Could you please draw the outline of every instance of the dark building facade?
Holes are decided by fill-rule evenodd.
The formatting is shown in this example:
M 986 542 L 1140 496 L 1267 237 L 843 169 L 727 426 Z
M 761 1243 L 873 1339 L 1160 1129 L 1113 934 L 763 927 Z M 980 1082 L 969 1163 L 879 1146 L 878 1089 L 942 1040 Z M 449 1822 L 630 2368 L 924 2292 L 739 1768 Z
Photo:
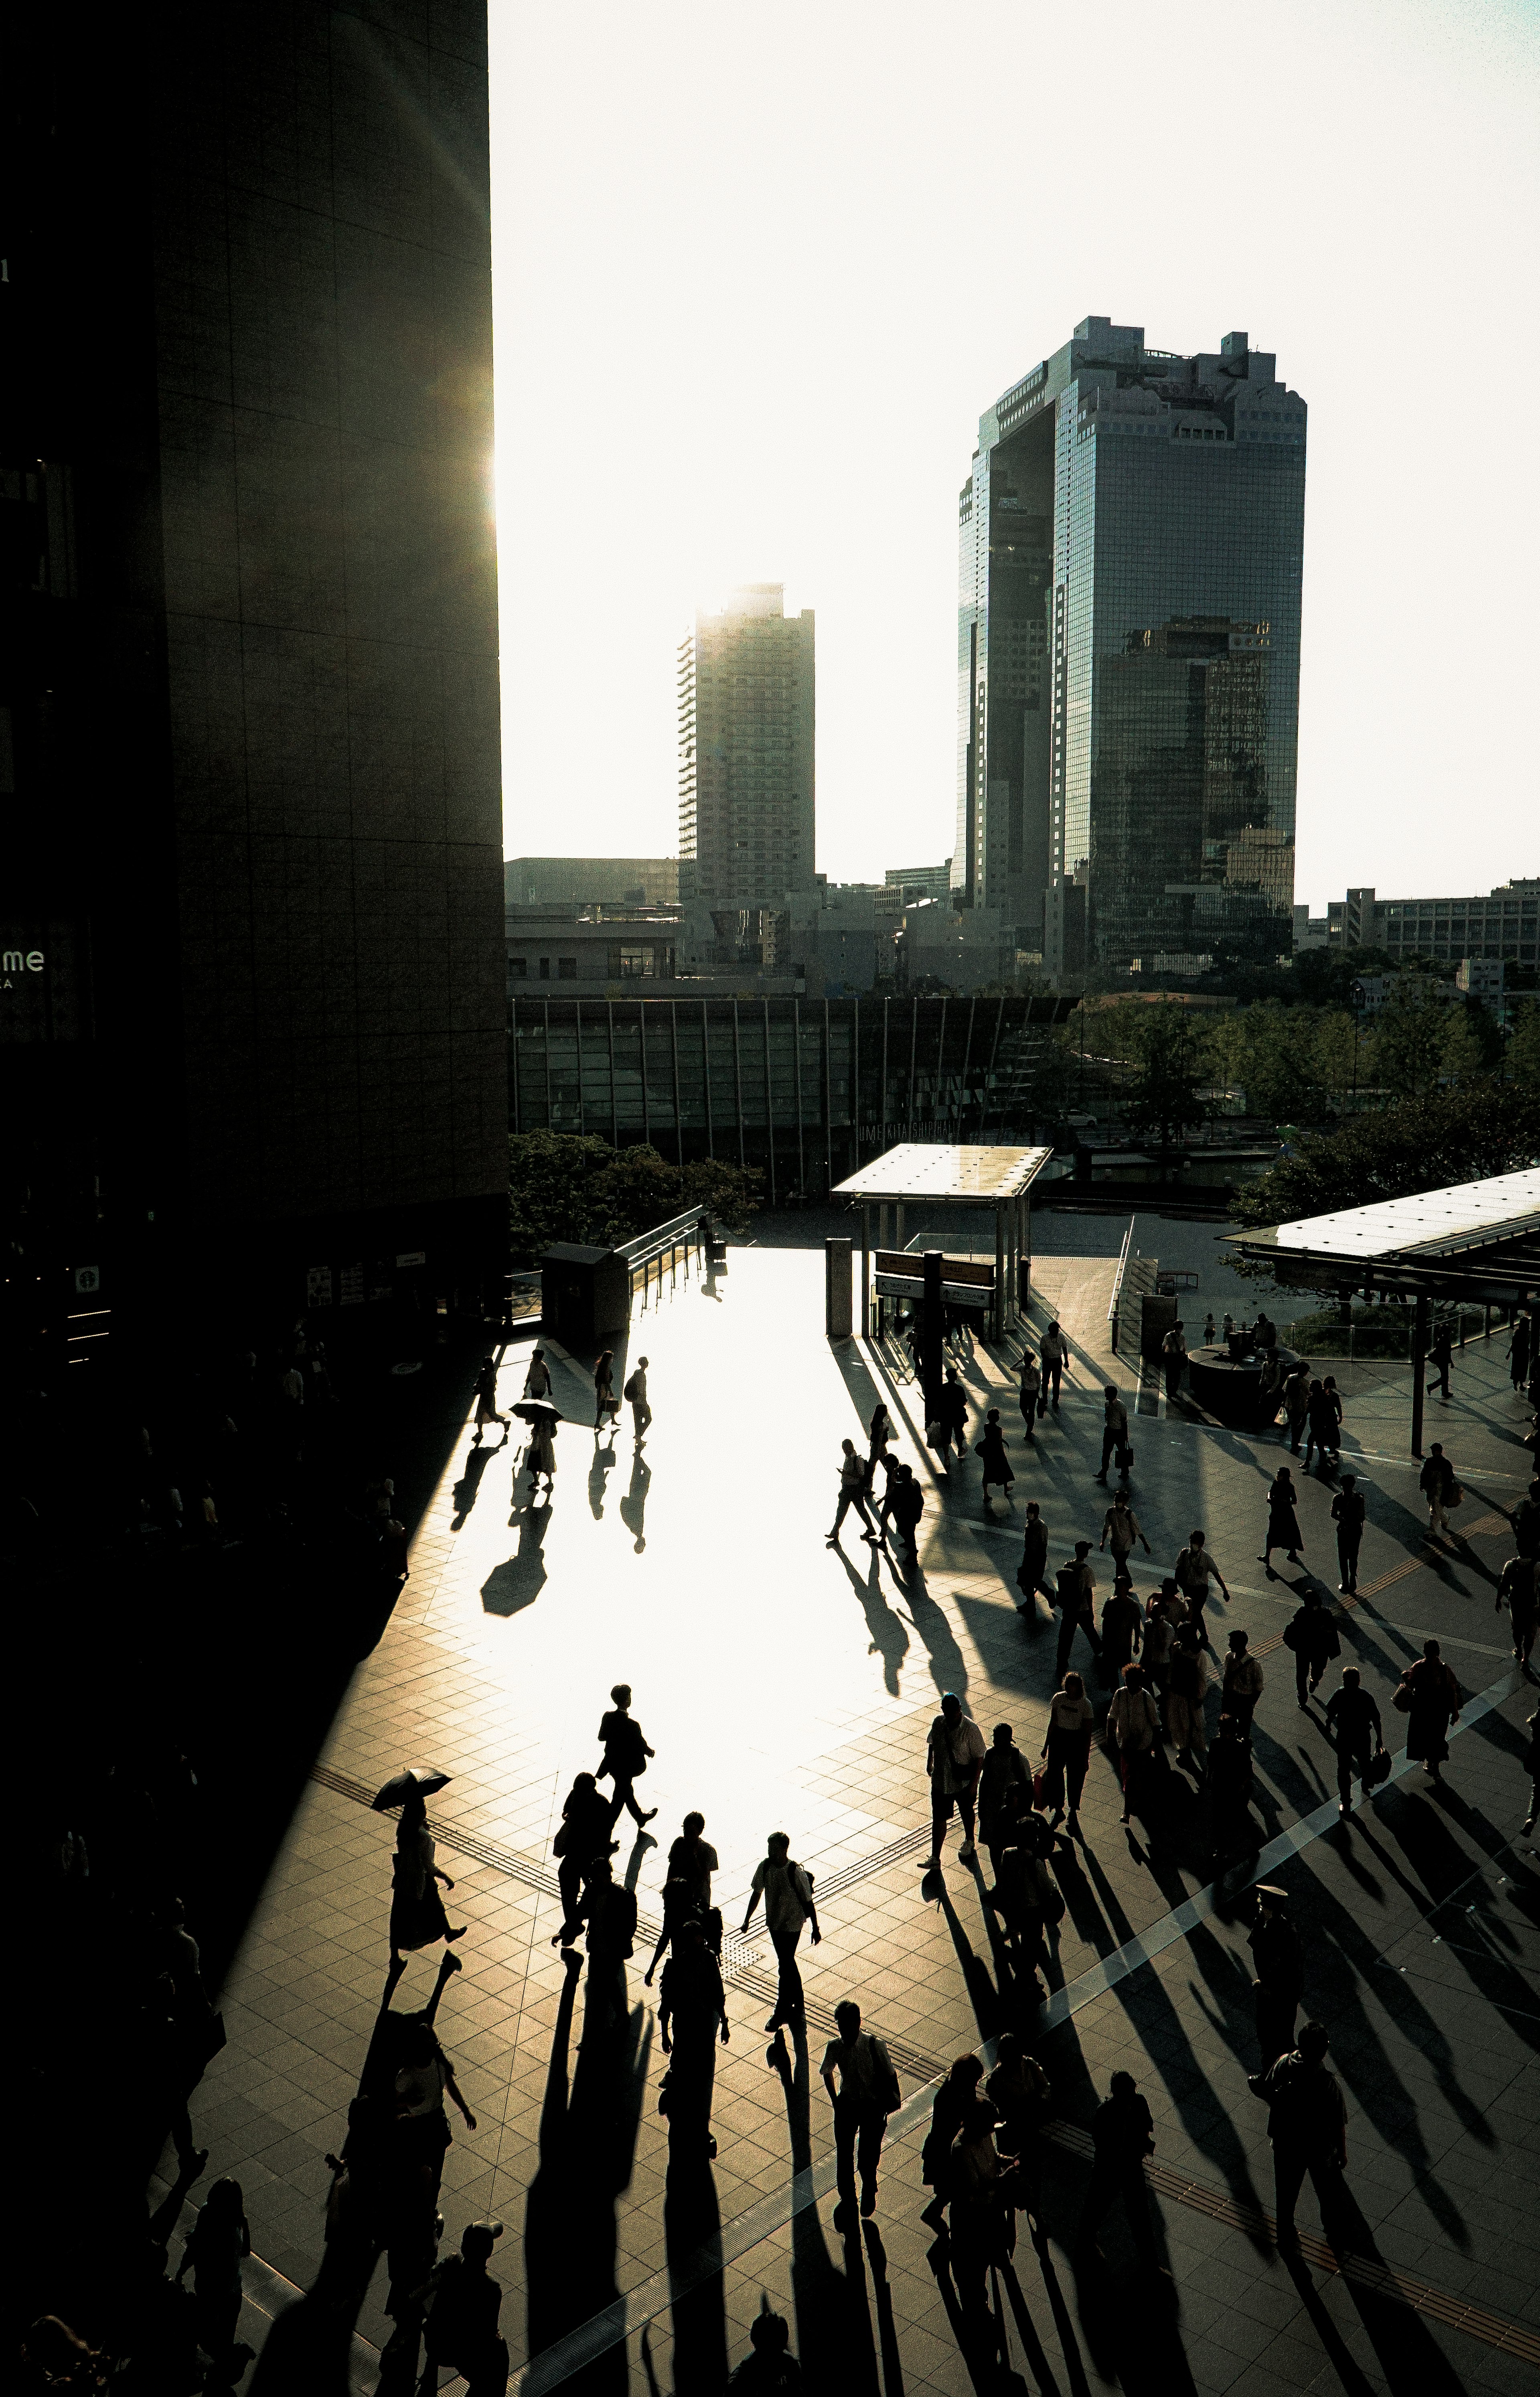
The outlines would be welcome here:
M 20 1253 L 10 1301 L 57 1343 L 75 1319 L 262 1292 L 301 1305 L 367 1303 L 413 1275 L 441 1289 L 495 1275 L 504 1253 L 506 1119 L 485 7 L 393 9 L 163 5 L 92 22 L 41 12 L 11 46 L 7 135 L 20 204 L 1 299 L 8 355 L 0 488 L 7 565 L 4 761 L 10 784 L 1 925 L 7 956 L 39 960 L 2 978 L 0 1021 L 17 1136 L 6 1202 Z
M 1215 353 L 1185 358 L 1145 348 L 1142 329 L 1094 317 L 986 413 L 960 510 L 957 818 L 954 882 L 976 904 L 1000 906 L 1024 948 L 1041 947 L 1051 971 L 1074 974 L 1221 954 L 1269 961 L 1291 949 L 1306 435 L 1306 404 L 1277 380 L 1275 359 L 1231 332 Z
M 519 996 L 511 1000 L 509 1113 L 513 1130 L 596 1134 L 619 1147 L 644 1141 L 678 1164 L 710 1157 L 761 1169 L 770 1203 L 818 1195 L 899 1140 L 1006 1142 L 1031 1126 L 1036 1065 L 1050 1027 L 1067 1014 L 1071 1002 L 1043 997 L 583 999 Z

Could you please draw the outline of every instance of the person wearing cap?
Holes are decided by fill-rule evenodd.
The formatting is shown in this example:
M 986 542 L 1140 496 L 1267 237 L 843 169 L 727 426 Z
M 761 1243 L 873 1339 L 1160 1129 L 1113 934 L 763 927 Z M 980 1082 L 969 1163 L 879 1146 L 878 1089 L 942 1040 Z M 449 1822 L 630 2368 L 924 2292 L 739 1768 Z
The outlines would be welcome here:
M 955 1809 L 964 1836 L 958 1856 L 966 1865 L 975 1857 L 975 1795 L 987 1751 L 981 1728 L 963 1713 L 961 1700 L 949 1692 L 943 1696 L 941 1712 L 934 1718 L 928 1737 L 926 1769 L 931 1781 L 932 1836 L 931 1852 L 920 1869 L 933 1870 L 939 1868 L 947 1823 Z
M 424 2329 L 425 2364 L 418 2385 L 418 2397 L 429 2397 L 437 2390 L 440 2371 L 448 2367 L 460 2373 L 467 2384 L 467 2397 L 503 2397 L 509 2377 L 509 2350 L 498 2330 L 502 2287 L 486 2270 L 495 2241 L 502 2235 L 502 2224 L 483 2220 L 471 2223 L 462 2233 L 460 2252 L 438 2262 L 419 2296 L 428 2305 Z
M 1337 1526 L 1337 1548 L 1339 1560 L 1339 1593 L 1356 1594 L 1359 1556 L 1366 1514 L 1366 1502 L 1357 1487 L 1357 1476 L 1344 1474 L 1339 1491 L 1332 1500 L 1331 1513 Z
M 1293 2210 L 1307 2170 L 1314 2183 L 1325 2228 L 1337 2206 L 1346 2158 L 1346 2109 L 1339 2082 L 1324 2066 L 1330 2038 L 1325 2025 L 1311 2021 L 1301 2029 L 1297 2049 L 1278 2057 L 1248 2082 L 1251 2090 L 1269 2105 L 1267 2131 L 1274 2149 L 1276 2235 L 1280 2249 L 1298 2245 Z
M 1382 1722 L 1377 1704 L 1372 1694 L 1362 1689 L 1358 1667 L 1344 1667 L 1339 1688 L 1326 1703 L 1325 1717 L 1328 1734 L 1336 1747 L 1340 1819 L 1346 1821 L 1351 1814 L 1353 1776 L 1356 1771 L 1361 1780 L 1368 1769 L 1372 1755 L 1384 1747 Z
M 1257 1888 L 1255 1919 L 1248 1938 L 1254 1963 L 1253 1995 L 1262 2069 L 1293 2047 L 1297 2011 L 1303 1996 L 1303 1962 L 1298 1935 L 1287 1915 L 1287 1893 L 1279 1885 L 1260 1884 Z

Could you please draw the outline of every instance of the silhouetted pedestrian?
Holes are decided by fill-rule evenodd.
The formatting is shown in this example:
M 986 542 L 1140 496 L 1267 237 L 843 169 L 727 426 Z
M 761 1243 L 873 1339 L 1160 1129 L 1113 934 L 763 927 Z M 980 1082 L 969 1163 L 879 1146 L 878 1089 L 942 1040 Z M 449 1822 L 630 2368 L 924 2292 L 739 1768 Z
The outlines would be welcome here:
M 1337 1547 L 1339 1561 L 1339 1591 L 1345 1595 L 1357 1592 L 1359 1558 L 1366 1515 L 1366 1502 L 1357 1487 L 1357 1476 L 1346 1474 L 1342 1477 L 1341 1488 L 1332 1501 L 1332 1516 L 1337 1526 Z
M 1200 1528 L 1194 1528 L 1185 1547 L 1178 1552 L 1173 1566 L 1173 1577 L 1198 1629 L 1200 1644 L 1208 1639 L 1204 1613 L 1208 1601 L 1210 1578 L 1216 1581 L 1227 1604 L 1230 1595 L 1225 1577 L 1212 1554 L 1207 1547 L 1205 1532 Z
M 997 2039 L 998 2064 L 984 2084 L 984 2092 L 1001 2121 L 996 2134 L 997 2147 L 1018 2162 L 1020 2179 L 1019 2204 L 1027 2215 L 1036 2238 L 1042 2230 L 1040 2197 L 1043 2153 L 1042 2131 L 1051 2110 L 1052 2094 L 1049 2077 L 1038 2060 L 1025 2050 L 1018 2035 L 1003 2030 Z
M 1453 1339 L 1450 1326 L 1446 1319 L 1437 1325 L 1427 1355 L 1427 1363 L 1438 1376 L 1440 1397 L 1446 1401 L 1450 1399 L 1450 1373 L 1453 1362 Z
M 532 1492 L 537 1494 L 540 1481 L 544 1479 L 549 1495 L 554 1490 L 556 1420 L 542 1413 L 533 1425 L 526 1459 L 531 1475 Z
M 210 2187 L 189 2234 L 175 2279 L 179 2287 L 190 2269 L 194 2272 L 194 2319 L 196 2342 L 219 2371 L 232 2357 L 242 2304 L 241 2261 L 252 2252 L 241 2186 L 234 2178 L 221 2176 Z
M 609 1801 L 598 1790 L 595 1774 L 585 1772 L 576 1774 L 552 1845 L 558 1861 L 557 1877 L 562 1907 L 562 1920 L 549 1944 L 564 1946 L 575 1937 L 581 1922 L 581 1895 L 588 1868 L 596 1856 L 612 1855 L 615 1844 L 611 1840 L 612 1816 Z
M 841 1442 L 842 1459 L 839 1470 L 839 1490 L 836 1518 L 826 1540 L 826 1546 L 837 1546 L 840 1528 L 848 1512 L 853 1507 L 864 1524 L 863 1538 L 874 1542 L 879 1535 L 873 1528 L 864 1495 L 866 1479 L 865 1468 L 851 1440 L 847 1437 Z
M 665 2082 L 671 2149 L 687 2155 L 716 2156 L 716 2143 L 710 2130 L 716 2044 L 728 2044 L 730 2031 L 722 1976 L 698 1922 L 684 1922 L 675 1950 L 664 1966 L 660 1986 L 659 2021 L 662 2048 L 674 2058 Z
M 974 1798 L 985 1757 L 985 1743 L 978 1725 L 964 1714 L 959 1697 L 949 1692 L 943 1696 L 941 1710 L 932 1721 L 927 1742 L 926 1769 L 931 1781 L 932 1840 L 931 1853 L 921 1869 L 933 1870 L 939 1867 L 948 1819 L 956 1810 L 963 1835 L 959 1856 L 966 1864 L 976 1855 Z
M 648 1377 L 649 1359 L 644 1355 L 637 1358 L 636 1364 L 623 1385 L 623 1397 L 632 1406 L 635 1445 L 638 1450 L 646 1444 L 646 1435 L 654 1415 L 649 1400 Z
M 871 1491 L 877 1464 L 892 1437 L 893 1427 L 886 1404 L 880 1399 L 874 1409 L 869 1425 L 869 1449 L 864 1476 L 866 1491 Z
M 822 1942 L 810 1877 L 790 1855 L 789 1835 L 781 1830 L 769 1835 L 766 1857 L 757 1866 L 741 1930 L 746 1935 L 756 1909 L 763 1898 L 766 1922 L 777 1956 L 778 1984 L 774 2011 L 764 2028 L 772 2032 L 783 2025 L 797 2030 L 805 2025 L 805 1996 L 796 1953 L 804 1925 L 810 1925 L 811 1945 Z
M 497 1406 L 497 1367 L 494 1358 L 489 1354 L 483 1359 L 478 1372 L 475 1387 L 475 1435 L 473 1445 L 481 1445 L 483 1428 L 488 1422 L 496 1423 L 503 1428 L 505 1440 L 509 1418 L 499 1412 Z
M 618 1684 L 611 1689 L 611 1708 L 602 1715 L 597 1735 L 605 1751 L 596 1779 L 611 1778 L 612 1788 L 610 1816 L 612 1825 L 623 1808 L 629 1811 L 639 1828 L 653 1818 L 658 1809 L 641 1809 L 636 1799 L 633 1782 L 646 1772 L 647 1761 L 656 1755 L 629 1712 L 633 1694 L 629 1685 Z
M 1328 2230 L 1341 2200 L 1341 2175 L 1346 2165 L 1346 2109 L 1338 2080 L 1324 2068 L 1330 2039 L 1325 2025 L 1308 2021 L 1300 2031 L 1298 2047 L 1271 2063 L 1248 2084 L 1269 2107 L 1267 2129 L 1274 2149 L 1276 2232 L 1280 2250 L 1298 2246 L 1293 2212 L 1306 2170 L 1314 2182 L 1324 2225 Z
M 1190 1623 L 1177 1630 L 1168 1667 L 1168 1683 L 1165 1701 L 1166 1727 L 1178 1763 L 1185 1761 L 1201 1777 L 1207 1748 L 1204 1700 L 1209 1683 L 1207 1662 L 1200 1647 L 1198 1629 Z
M 1183 1323 L 1178 1319 L 1165 1334 L 1161 1346 L 1161 1362 L 1166 1398 L 1169 1403 L 1177 1398 L 1186 1363 L 1186 1346 Z
M 1072 1671 L 1064 1675 L 1062 1685 L 1051 1701 L 1042 1755 L 1046 1761 L 1039 1793 L 1040 1804 L 1052 1810 L 1049 1820 L 1054 1828 L 1064 1817 L 1067 1796 L 1069 1825 L 1078 1827 L 1079 1803 L 1087 1771 L 1095 1717 L 1079 1675 Z
M 1083 1632 L 1097 1660 L 1102 1655 L 1102 1641 L 1096 1627 L 1094 1599 L 1094 1571 L 1090 1562 L 1090 1542 L 1078 1541 L 1073 1558 L 1065 1561 L 1056 1573 L 1056 1598 L 1060 1617 L 1055 1675 L 1061 1681 L 1067 1667 L 1077 1631 Z
M 1062 1377 L 1068 1361 L 1068 1346 L 1058 1321 L 1056 1318 L 1050 1323 L 1040 1344 L 1039 1360 L 1043 1377 L 1043 1396 L 1051 1401 L 1054 1413 L 1059 1411 Z
M 1540 1476 L 1532 1480 L 1525 1494 L 1514 1511 L 1511 1524 L 1517 1553 L 1522 1558 L 1540 1560 Z
M 1015 2244 L 1014 2214 L 1020 2174 L 1014 2159 L 1001 2156 L 995 2140 L 996 2110 L 991 2100 L 976 2098 L 968 2109 L 949 2159 L 949 2264 L 965 2323 L 983 2336 L 988 2329 L 987 2279 L 990 2270 L 1008 2265 Z
M 1110 1543 L 1116 1573 L 1126 1573 L 1135 1541 L 1141 1542 L 1147 1556 L 1151 1551 L 1137 1517 L 1132 1511 L 1126 1490 L 1120 1488 L 1114 1494 L 1112 1503 L 1105 1514 L 1100 1547 L 1105 1551 Z
M 932 2102 L 931 2127 L 921 2147 L 921 2182 L 935 2192 L 921 2213 L 920 2219 L 935 2230 L 941 2230 L 950 2192 L 951 2153 L 957 2135 L 976 2098 L 984 2069 L 977 2056 L 971 2053 L 956 2057 L 945 2078 L 939 2082 Z
M 991 1484 L 1000 1487 L 1008 1496 L 1014 1480 L 1007 1456 L 998 1409 L 989 1409 L 982 1439 L 975 1446 L 975 1452 L 981 1458 L 983 1469 L 983 1500 L 987 1513 Z
M 1287 1893 L 1278 1884 L 1260 1884 L 1256 1891 L 1256 1914 L 1247 1940 L 1253 1958 L 1256 2029 L 1262 2069 L 1293 2047 L 1295 2020 L 1304 1988 L 1303 1958 L 1298 1935 L 1287 1914 Z
M 1285 1375 L 1282 1363 L 1274 1348 L 1264 1357 L 1258 1383 L 1257 1400 L 1259 1424 L 1265 1428 L 1276 1422 L 1282 1398 Z
M 1144 1640 L 1144 1618 L 1126 1574 L 1121 1573 L 1111 1596 L 1103 1604 L 1100 1628 L 1102 1644 L 1100 1660 L 1102 1678 L 1116 1683 L 1126 1665 L 1133 1660 Z
M 439 1940 L 453 1941 L 462 1936 L 467 1925 L 449 1926 L 437 1886 L 452 1890 L 454 1881 L 435 1864 L 435 1845 L 427 1826 L 425 1799 L 421 1788 L 413 1784 L 403 1804 L 395 1836 L 390 1926 L 392 1962 L 400 1961 L 402 1949 L 420 1949 Z
M 1307 1396 L 1305 1463 L 1308 1471 L 1313 1451 L 1319 1451 L 1322 1468 L 1330 1468 L 1340 1457 L 1342 1404 L 1333 1377 L 1321 1381 L 1311 1380 Z
M 612 2020 L 624 2004 L 624 1964 L 633 1956 L 638 1908 L 633 1891 L 614 1880 L 609 1857 L 601 1856 L 592 1861 L 580 1911 L 585 1929 L 584 1944 L 589 1964 L 589 1992 L 583 2043 L 605 2037 Z
M 1282 1388 L 1282 1402 L 1292 1453 L 1298 1453 L 1301 1437 L 1306 1426 L 1311 1377 L 1307 1364 L 1301 1360 L 1290 1371 Z
M 1440 1538 L 1447 1533 L 1447 1511 L 1453 1503 L 1457 1486 L 1453 1473 L 1440 1442 L 1431 1442 L 1429 1453 L 1419 1477 L 1419 1486 L 1427 1503 L 1429 1511 L 1429 1537 Z
M 1249 1737 L 1252 1716 L 1265 1686 L 1265 1672 L 1259 1660 L 1250 1654 L 1248 1632 L 1238 1628 L 1230 1633 L 1223 1667 L 1222 1693 L 1224 1710 L 1239 1724 L 1243 1734 Z
M 997 1877 L 1000 1868 L 1000 1856 L 1020 1808 L 1030 1809 L 1033 1801 L 1033 1777 L 1026 1761 L 1014 1743 L 1012 1725 L 1001 1722 L 994 1727 L 991 1744 L 984 1757 L 978 1784 L 978 1823 Z
M 595 1429 L 596 1434 L 601 1430 L 607 1419 L 612 1422 L 618 1419 L 619 1408 L 613 1386 L 613 1349 L 605 1349 L 598 1358 L 594 1368 L 596 1408 Z
M 1128 1417 L 1116 1386 L 1104 1386 L 1104 1417 L 1100 1469 L 1094 1478 L 1103 1483 L 1106 1481 L 1109 1463 L 1116 1459 L 1123 1485 L 1127 1485 L 1132 1459 L 1128 1438 Z
M 1361 1781 L 1384 1744 L 1382 1722 L 1377 1704 L 1372 1694 L 1362 1689 L 1359 1669 L 1350 1666 L 1343 1668 L 1340 1686 L 1328 1700 L 1324 1711 L 1327 1729 L 1335 1745 L 1340 1819 L 1348 1819 L 1352 1805 L 1352 1779 L 1356 1772 Z
M 1265 1547 L 1259 1560 L 1264 1561 L 1268 1578 L 1278 1577 L 1269 1561 L 1275 1547 L 1284 1548 L 1290 1562 L 1300 1562 L 1299 1551 L 1303 1544 L 1296 1510 L 1297 1494 L 1288 1466 L 1280 1466 L 1268 1487 L 1267 1495 L 1268 1518 Z
M 1306 1707 L 1328 1665 L 1341 1654 L 1340 1637 L 1333 1616 L 1322 1604 L 1319 1590 L 1308 1585 L 1304 1592 L 1301 1606 L 1283 1629 L 1284 1643 L 1293 1654 L 1297 1701 L 1301 1708 Z
M 548 1399 L 552 1388 L 551 1376 L 543 1349 L 538 1346 L 532 1352 L 526 1377 L 523 1394 L 525 1398 L 535 1399 Z
M 968 1396 L 956 1369 L 948 1368 L 937 1401 L 937 1413 L 944 1433 L 948 1449 L 954 1446 L 959 1460 L 965 1460 L 967 1452 Z
M 1041 1519 L 1038 1502 L 1029 1501 L 1026 1509 L 1023 1557 L 1017 1570 L 1017 1586 L 1023 1594 L 1017 1611 L 1024 1616 L 1036 1617 L 1036 1598 L 1039 1592 L 1053 1605 L 1056 1592 L 1047 1576 L 1048 1530 Z
M 1112 2075 L 1109 2095 L 1097 2109 L 1091 2125 L 1094 2157 L 1091 2179 L 1075 2243 L 1084 2252 L 1094 2247 L 1096 2231 L 1114 2202 L 1120 2198 L 1142 2261 L 1153 2268 L 1158 2258 L 1143 2165 L 1156 2145 L 1149 2105 L 1139 2096 L 1132 2074 L 1119 2070 Z
M 1394 1703 L 1408 1715 L 1407 1757 L 1422 1761 L 1425 1774 L 1437 1781 L 1442 1779 L 1440 1768 L 1448 1756 L 1447 1731 L 1459 1718 L 1461 1693 L 1453 1673 L 1442 1659 L 1439 1640 L 1425 1640 L 1423 1656 L 1404 1672 Z
M 905 1464 L 899 1468 L 896 1486 L 891 1486 L 891 1512 L 903 1545 L 911 1562 L 917 1562 L 917 1528 L 923 1513 L 925 1502 L 924 1492 L 911 1467 Z
M 1021 1360 L 1019 1388 L 1019 1404 L 1024 1422 L 1024 1434 L 1026 1440 L 1035 1444 L 1035 1426 L 1038 1415 L 1041 1411 L 1042 1376 L 1036 1357 L 1030 1349 L 1024 1349 Z
M 1533 1326 L 1530 1313 L 1520 1309 L 1514 1319 L 1509 1346 L 1507 1354 L 1510 1368 L 1510 1379 L 1514 1388 L 1523 1390 L 1528 1379 Z
M 849 2000 L 835 2008 L 838 2037 L 826 2047 L 820 2071 L 833 2106 L 837 2153 L 837 2187 L 846 2204 L 854 2203 L 857 2171 L 861 2181 L 860 2212 L 864 2218 L 875 2215 L 879 2161 L 888 2115 L 896 2110 L 901 2099 L 898 2082 L 883 2041 L 861 2029 L 861 2008 Z
M 1108 1709 L 1107 1725 L 1118 1745 L 1123 1797 L 1122 1825 L 1127 1825 L 1136 1806 L 1143 1813 L 1146 1800 L 1149 1774 L 1161 1728 L 1158 1710 L 1137 1665 L 1127 1665 Z
M 1531 1656 L 1535 1640 L 1540 1599 L 1536 1582 L 1540 1570 L 1533 1559 L 1520 1556 L 1508 1560 L 1503 1569 L 1493 1609 L 1500 1612 L 1506 1603 L 1509 1611 L 1514 1659 L 1529 1673 Z
M 463 2377 L 468 2397 L 503 2397 L 509 2377 L 509 2351 L 500 2334 L 501 2284 L 486 2270 L 495 2241 L 502 2235 L 502 2223 L 476 2220 L 462 2230 L 460 2252 L 438 2262 L 419 2296 L 427 2306 L 423 2332 L 426 2362 L 418 2386 L 418 2397 L 430 2397 L 438 2389 L 440 2371 L 450 2368 Z

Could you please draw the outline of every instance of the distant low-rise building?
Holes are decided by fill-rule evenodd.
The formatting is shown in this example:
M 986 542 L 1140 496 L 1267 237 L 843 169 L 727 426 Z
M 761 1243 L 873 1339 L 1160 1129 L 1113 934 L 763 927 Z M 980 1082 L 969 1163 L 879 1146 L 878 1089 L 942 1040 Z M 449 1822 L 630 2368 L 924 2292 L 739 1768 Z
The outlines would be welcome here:
M 898 985 L 911 987 L 931 979 L 957 991 L 973 991 L 984 985 L 1013 978 L 1015 967 L 1015 927 L 1003 922 L 1000 909 L 989 907 L 957 907 L 946 902 L 926 901 L 905 910 L 893 936 L 895 974 Z
M 679 863 L 675 857 L 604 858 L 539 856 L 505 860 L 503 868 L 505 904 L 531 906 L 602 904 L 673 907 L 679 903 Z
M 1373 887 L 1350 888 L 1343 900 L 1328 906 L 1328 945 L 1340 948 L 1371 947 L 1456 965 L 1463 958 L 1493 958 L 1533 966 L 1537 961 L 1537 933 L 1540 930 L 1540 878 L 1514 879 L 1481 897 L 1380 900 Z
M 614 985 L 626 989 L 674 983 L 681 920 L 677 910 L 663 913 L 642 908 L 513 904 L 504 908 L 508 995 L 535 994 L 548 984 L 569 996 L 605 996 Z
M 1326 947 L 1329 944 L 1329 919 L 1327 916 L 1312 917 L 1307 904 L 1296 904 L 1292 908 L 1293 937 L 1292 947 L 1295 956 L 1307 950 Z

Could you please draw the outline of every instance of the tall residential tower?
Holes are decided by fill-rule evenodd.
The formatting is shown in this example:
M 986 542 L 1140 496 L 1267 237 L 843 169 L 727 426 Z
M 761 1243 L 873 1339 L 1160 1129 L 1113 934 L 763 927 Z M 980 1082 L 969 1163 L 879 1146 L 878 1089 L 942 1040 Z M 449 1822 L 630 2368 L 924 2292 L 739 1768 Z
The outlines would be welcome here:
M 973 904 L 995 906 L 1055 972 L 1078 972 L 1224 954 L 1267 961 L 1291 946 L 1306 408 L 1240 331 L 1225 336 L 1217 352 L 1186 358 L 1145 348 L 1142 329 L 1094 317 L 983 416 L 972 472 L 960 498 L 957 828 L 953 880 Z
M 786 891 L 811 883 L 814 868 L 814 613 L 784 616 L 783 584 L 752 584 L 731 593 L 719 611 L 701 612 L 678 649 L 678 695 L 680 897 L 686 905 L 721 919 L 783 906 Z M 726 921 L 717 921 L 719 938 L 732 938 Z

